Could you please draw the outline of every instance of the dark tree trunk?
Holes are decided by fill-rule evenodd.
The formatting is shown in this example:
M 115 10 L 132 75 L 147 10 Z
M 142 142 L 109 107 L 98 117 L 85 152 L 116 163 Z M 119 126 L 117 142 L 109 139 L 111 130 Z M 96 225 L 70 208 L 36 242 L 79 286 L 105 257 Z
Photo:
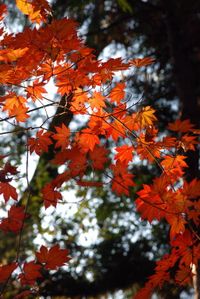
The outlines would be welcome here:
M 168 37 L 168 44 L 169 44 L 172 61 L 174 68 L 174 77 L 176 81 L 177 92 L 181 105 L 181 119 L 188 119 L 199 128 L 200 120 L 200 115 L 199 74 L 200 64 L 199 60 L 200 44 L 199 34 L 195 31 L 200 27 L 200 21 L 197 16 L 197 14 L 199 7 L 199 1 L 184 1 L 186 0 L 178 1 L 169 0 L 164 3 L 166 10 L 165 18 Z M 187 159 L 188 169 L 186 173 L 186 179 L 189 181 L 195 178 L 200 178 L 199 163 L 199 150 L 195 151 L 190 151 L 187 155 Z M 194 278 L 195 299 L 200 299 L 200 260 L 196 268 L 196 274 Z

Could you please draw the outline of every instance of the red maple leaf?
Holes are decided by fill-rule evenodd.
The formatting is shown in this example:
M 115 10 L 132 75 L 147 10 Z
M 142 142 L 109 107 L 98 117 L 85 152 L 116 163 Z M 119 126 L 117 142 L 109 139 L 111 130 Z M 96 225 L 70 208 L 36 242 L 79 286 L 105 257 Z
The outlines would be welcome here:
M 7 6 L 5 4 L 1 4 L 0 7 L 0 22 L 3 18 L 3 16 L 7 11 Z
M 59 245 L 56 245 L 49 249 L 44 246 L 41 246 L 39 252 L 36 252 L 36 255 L 38 262 L 42 263 L 40 264 L 45 264 L 45 268 L 48 269 L 54 270 L 55 269 L 62 266 L 70 260 L 70 257 L 68 256 L 69 252 L 67 249 L 61 249 L 60 250 Z
M 37 279 L 42 277 L 41 272 L 40 274 L 41 265 L 37 264 L 33 261 L 27 263 L 25 263 L 23 267 L 23 273 L 20 273 L 19 276 L 18 276 L 22 285 L 34 285 Z
M 43 197 L 44 203 L 46 210 L 49 206 L 53 205 L 52 206 L 56 207 L 58 201 L 62 199 L 62 196 L 60 192 L 56 191 L 54 186 L 50 183 L 47 183 L 42 190 Z
M 7 265 L 1 266 L 0 267 L 0 283 L 2 283 L 6 281 L 10 276 L 12 273 L 17 267 L 17 263 L 12 263 Z
M 104 169 L 104 165 L 109 161 L 108 156 L 109 151 L 105 148 L 103 147 L 95 146 L 94 150 L 93 151 L 89 151 L 89 155 L 92 162 L 92 168 L 99 170 L 100 170 Z
M 3 194 L 3 196 L 5 200 L 6 203 L 10 198 L 14 198 L 12 199 L 17 200 L 18 196 L 17 191 L 16 193 L 16 188 L 11 185 L 7 182 L 0 182 L 0 194 Z
M 11 231 L 15 233 L 17 233 L 21 230 L 23 223 L 23 222 L 25 218 L 24 207 L 18 207 L 13 205 L 8 212 L 8 217 L 1 220 L 0 226 L 0 230 L 1 229 L 5 231 Z
M 111 166 L 112 170 L 113 170 L 114 176 L 112 180 L 112 190 L 119 195 L 123 195 L 124 194 L 128 196 L 129 194 L 129 187 L 131 187 L 135 186 L 135 182 L 133 180 L 134 175 L 128 172 L 127 166 L 124 164 L 120 162 L 115 163 L 117 164 Z

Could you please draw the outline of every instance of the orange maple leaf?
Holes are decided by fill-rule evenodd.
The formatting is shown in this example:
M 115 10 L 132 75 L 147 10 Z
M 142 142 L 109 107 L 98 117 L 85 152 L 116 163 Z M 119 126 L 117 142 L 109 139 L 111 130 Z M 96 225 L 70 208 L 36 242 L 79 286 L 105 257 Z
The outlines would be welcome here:
M 195 125 L 191 123 L 189 119 L 183 120 L 183 121 L 179 119 L 178 118 L 175 122 L 171 123 L 169 123 L 168 128 L 169 130 L 174 131 L 185 133 L 189 131 L 193 130 L 194 126 Z
M 21 48 L 17 49 L 12 49 L 0 50 L 0 61 L 8 62 L 12 62 L 15 61 L 20 58 L 23 57 L 28 50 L 28 47 L 26 47 L 22 49 Z
M 12 111 L 14 108 L 18 108 L 20 106 L 24 106 L 24 105 L 27 101 L 24 97 L 16 95 L 17 94 L 11 94 L 6 96 L 5 105 L 4 103 L 3 111 L 8 110 L 8 111 Z
M 55 145 L 56 149 L 57 148 L 61 147 L 62 150 L 65 150 L 69 143 L 69 141 L 70 131 L 68 127 L 67 128 L 63 122 L 61 126 L 62 127 L 56 127 L 55 125 L 56 132 L 58 132 L 52 135 L 54 136 L 52 136 L 54 140 L 58 140 L 57 141 Z
M 91 129 L 87 128 L 81 131 L 80 135 L 78 135 L 78 143 L 81 150 L 82 151 L 84 152 L 93 151 L 95 145 L 100 144 L 100 142 L 99 138 Z
M 118 104 L 120 103 L 123 98 L 124 100 L 125 94 L 125 90 L 124 92 L 125 87 L 125 83 L 117 83 L 115 87 L 111 90 L 109 97 L 110 97 L 110 101 L 112 102 L 116 102 Z
M 102 95 L 100 92 L 94 92 L 92 97 L 89 100 L 90 105 L 93 110 L 95 109 L 99 110 L 103 108 L 104 107 L 106 107 L 105 101 L 105 97 L 103 96 Z
M 36 135 L 36 138 L 31 137 L 31 138 L 28 139 L 28 144 L 31 155 L 34 152 L 39 155 L 40 155 L 44 152 L 48 152 L 49 145 L 52 144 L 52 139 L 51 141 L 50 136 L 53 134 L 50 132 L 44 132 L 44 130 L 39 130 Z
M 123 145 L 114 149 L 119 153 L 116 154 L 114 159 L 121 162 L 126 164 L 127 165 L 131 160 L 132 162 L 133 156 L 133 147 L 131 146 L 125 145 Z
M 152 63 L 156 60 L 150 57 L 146 57 L 144 58 L 137 58 L 130 61 L 130 64 L 134 66 L 139 68 L 140 67 L 152 64 Z
M 17 106 L 15 105 L 9 112 L 9 116 L 11 117 L 15 117 L 18 122 L 24 122 L 30 117 L 27 113 L 28 109 L 26 106 L 22 105 Z
M 161 164 L 164 169 L 166 174 L 168 174 L 171 178 L 171 179 L 175 180 L 179 177 L 181 177 L 184 173 L 183 167 L 184 168 L 188 167 L 188 166 L 184 160 L 186 159 L 186 157 L 181 155 L 178 155 L 174 157 L 172 156 L 166 155 Z
M 60 249 L 59 246 L 60 245 L 56 245 L 49 249 L 44 246 L 41 246 L 39 252 L 36 252 L 36 256 L 39 263 L 46 265 L 44 267 L 47 269 L 54 270 L 57 268 L 62 266 L 70 260 L 69 253 L 70 252 L 66 249 Z
M 150 223 L 155 219 L 159 220 L 165 216 L 167 205 L 163 200 L 162 198 L 162 194 L 167 192 L 166 191 L 167 183 L 165 179 L 161 177 L 157 179 L 153 185 L 149 185 L 145 184 L 143 185 L 143 189 L 136 193 L 140 196 L 139 197 L 135 202 L 137 209 L 140 213 L 142 219 L 147 219 Z
M 184 233 L 185 229 L 186 220 L 184 219 L 182 215 L 166 215 L 165 217 L 168 222 L 171 226 L 170 231 L 170 239 L 173 240 L 173 239 L 176 235 L 182 233 L 180 234 Z
M 89 101 L 88 95 L 87 97 L 87 92 L 84 92 L 81 88 L 77 88 L 74 94 L 73 98 L 72 105 L 71 109 L 73 113 L 83 114 L 87 113 L 86 112 L 85 104 Z
M 36 81 L 32 83 L 34 84 L 32 86 L 28 86 L 26 89 L 27 93 L 27 97 L 31 97 L 34 102 L 38 99 L 42 99 L 42 94 L 43 94 L 47 93 L 46 89 L 43 87 L 44 83 L 39 83 L 39 82 L 37 79 Z

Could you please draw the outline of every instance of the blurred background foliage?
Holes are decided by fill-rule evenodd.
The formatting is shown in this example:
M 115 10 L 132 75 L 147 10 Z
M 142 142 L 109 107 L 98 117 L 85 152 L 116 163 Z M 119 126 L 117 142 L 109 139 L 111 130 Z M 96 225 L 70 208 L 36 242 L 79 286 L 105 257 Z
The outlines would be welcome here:
M 45 212 L 41 205 L 41 198 L 40 191 L 42 186 L 56 176 L 58 169 L 49 164 L 51 153 L 43 155 L 38 161 L 35 160 L 36 169 L 31 182 L 31 186 L 33 195 L 28 209 L 31 215 L 27 220 L 22 239 L 22 258 L 30 255 L 41 242 L 48 244 L 59 242 L 62 246 L 69 248 L 73 259 L 70 264 L 61 271 L 53 273 L 50 278 L 47 274 L 40 291 L 43 298 L 131 298 L 133 293 L 146 281 L 147 277 L 153 273 L 153 268 L 156 260 L 169 250 L 168 241 L 168 228 L 165 222 L 148 224 L 141 221 L 134 208 L 134 200 L 136 196 L 136 191 L 145 183 L 151 183 L 153 177 L 159 174 L 159 170 L 153 166 L 149 167 L 145 161 L 141 161 L 134 166 L 132 170 L 134 174 L 137 187 L 133 189 L 130 198 L 124 196 L 120 197 L 112 193 L 108 187 L 88 189 L 74 187 L 73 182 L 65 186 L 65 204 L 55 211 L 51 210 Z M 80 34 L 88 46 L 95 49 L 95 54 L 101 58 L 122 56 L 126 59 L 151 56 L 155 58 L 155 62 L 151 67 L 138 69 L 128 82 L 132 99 L 137 99 L 142 95 L 142 105 L 149 104 L 155 108 L 159 121 L 158 125 L 161 132 L 166 132 L 167 124 L 177 118 L 190 119 L 192 123 L 199 126 L 200 104 L 200 83 L 200 36 L 198 31 L 200 20 L 200 0 L 181 0 L 177 1 L 167 0 L 52 0 L 53 14 L 56 18 L 68 17 L 77 20 L 80 26 Z M 9 153 L 15 149 L 13 163 L 20 164 L 19 185 L 21 191 L 22 201 L 27 196 L 23 181 L 24 171 L 24 153 L 26 138 L 26 134 L 15 129 L 12 134 L 5 138 L 1 148 L 1 154 Z M 16 237 L 11 234 L 6 236 L 0 231 L 0 256 L 7 260 L 12 260 L 16 251 L 15 245 Z M 17 11 L 13 1 L 5 1 L 9 8 L 9 19 L 7 23 L 8 27 L 22 28 L 28 25 L 28 20 Z M 183 294 L 190 294 L 190 290 L 178 288 L 172 285 L 167 285 L 162 291 L 158 291 L 157 297 L 162 299 L 185 298 Z M 190 153 L 187 158 L 190 169 L 187 174 L 188 178 L 199 177 L 199 151 Z M 12 298 L 18 286 L 10 284 L 8 298 Z M 73 122 L 78 125 L 77 120 L 68 115 L 67 124 Z M 33 248 L 32 239 L 35 239 L 35 248 Z M 103 175 L 99 172 L 99 181 Z M 112 148 L 112 142 L 108 145 Z

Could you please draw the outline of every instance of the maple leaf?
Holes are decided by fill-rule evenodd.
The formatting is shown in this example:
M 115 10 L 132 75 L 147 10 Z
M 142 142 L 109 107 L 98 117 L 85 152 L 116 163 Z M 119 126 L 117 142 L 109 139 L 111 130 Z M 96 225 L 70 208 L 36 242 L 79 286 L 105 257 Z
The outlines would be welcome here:
M 65 150 L 69 143 L 69 141 L 70 131 L 68 127 L 67 128 L 63 122 L 61 126 L 62 127 L 56 127 L 55 125 L 56 132 L 58 132 L 52 135 L 54 136 L 52 136 L 54 140 L 57 140 L 55 147 L 57 148 L 61 147 L 61 150 Z
M 129 64 L 127 63 L 123 63 L 122 59 L 120 57 L 118 58 L 111 58 L 107 61 L 103 63 L 102 64 L 103 68 L 107 68 L 107 70 L 114 71 L 119 71 L 126 70 L 129 66 Z
M 188 166 L 184 160 L 186 159 L 186 157 L 181 155 L 178 155 L 174 157 L 172 156 L 166 155 L 161 164 L 165 171 L 171 178 L 171 179 L 175 180 L 179 177 L 181 177 L 184 173 L 183 168 L 189 167 Z
M 105 107 L 106 107 L 105 101 L 105 97 L 103 96 L 102 95 L 100 92 L 94 92 L 92 97 L 89 100 L 90 105 L 93 110 L 95 109 L 99 110 Z
M 99 138 L 91 129 L 87 128 L 85 129 L 83 129 L 77 139 L 78 139 L 78 143 L 81 150 L 82 151 L 84 152 L 93 151 L 95 145 L 100 144 L 100 142 Z
M 8 13 L 7 12 L 7 6 L 4 4 L 0 4 L 0 21 L 2 21 L 4 17 L 4 14 Z
M 15 117 L 18 122 L 25 122 L 30 116 L 26 113 L 28 110 L 28 108 L 26 106 L 22 105 L 17 106 L 15 105 L 9 112 L 9 116 L 14 117 Z
M 85 173 L 87 166 L 87 164 L 86 153 L 82 152 L 78 147 L 75 147 L 71 149 L 68 154 L 68 159 L 71 160 L 69 164 L 69 166 L 70 172 L 72 177 L 74 177 L 78 175 L 81 176 Z
M 10 198 L 14 198 L 12 199 L 17 200 L 18 196 L 17 191 L 16 193 L 16 188 L 11 185 L 7 182 L 0 182 L 0 194 L 3 194 L 3 196 L 6 203 Z
M 197 136 L 190 136 L 186 134 L 184 135 L 183 135 L 178 143 L 178 148 L 182 148 L 185 152 L 189 150 L 193 150 L 194 152 L 195 148 L 195 144 L 196 146 L 199 142 L 197 140 Z
M 139 290 L 133 298 L 134 299 L 150 299 L 153 292 L 153 289 L 151 284 L 150 287 L 147 283 L 146 286 Z
M 115 119 L 114 123 L 113 121 L 111 126 L 110 124 L 109 136 L 110 134 L 115 142 L 116 141 L 120 138 L 118 137 L 125 137 L 126 135 L 126 129 L 123 124 L 122 122 L 117 119 Z
M 57 204 L 59 200 L 62 200 L 62 196 L 61 193 L 55 190 L 54 191 L 55 187 L 50 183 L 47 183 L 42 190 L 42 192 L 45 208 L 46 210 L 49 206 L 53 205 L 52 206 L 56 207 Z
M 0 50 L 0 61 L 11 62 L 15 61 L 20 58 L 23 57 L 28 50 L 28 47 L 26 47 L 22 49 L 21 48 L 17 49 L 12 49 Z
M 39 155 L 40 155 L 44 152 L 48 152 L 49 146 L 50 145 L 52 144 L 52 139 L 51 141 L 50 136 L 53 134 L 50 132 L 44 132 L 44 130 L 39 130 L 36 134 L 36 138 L 31 137 L 31 138 L 28 139 L 28 146 L 31 154 L 34 152 Z
M 129 64 L 123 63 L 121 58 L 111 58 L 107 61 L 102 63 L 98 73 L 94 75 L 93 80 L 96 84 L 96 85 L 100 85 L 103 83 L 105 83 L 112 80 L 114 74 L 115 73 L 113 72 L 126 70 L 129 66 Z
M 183 234 L 179 234 L 175 239 L 171 241 L 171 245 L 174 247 L 176 247 L 180 249 L 184 249 L 190 247 L 192 245 L 193 241 L 192 233 L 186 228 Z M 190 264 L 190 263 L 191 262 L 187 263 Z
M 89 101 L 89 99 L 86 92 L 84 92 L 81 88 L 77 88 L 74 93 L 73 99 L 72 106 L 71 108 L 72 112 L 80 114 L 85 114 L 86 112 L 85 104 Z
M 181 265 L 181 269 L 180 267 L 176 273 L 175 280 L 177 284 L 178 282 L 178 284 L 183 286 L 189 284 L 187 283 L 192 283 L 193 279 L 193 276 L 197 274 L 193 273 L 192 274 L 191 267 L 185 266 L 186 265 Z
M 155 110 L 149 106 L 145 106 L 147 107 L 143 107 L 142 110 L 137 113 L 136 117 L 136 121 L 138 121 L 142 129 L 143 128 L 148 127 L 148 126 L 152 126 L 153 124 L 157 119 L 155 115 L 154 116 Z
M 2 170 L 0 170 L 0 182 L 4 183 L 11 182 L 12 180 L 12 178 L 8 175 L 14 175 L 18 173 L 17 169 L 14 165 L 13 167 L 9 162 L 6 162 Z
M 184 120 L 182 121 L 179 119 L 178 119 L 173 123 L 169 123 L 168 128 L 169 129 L 172 131 L 182 132 L 183 133 L 193 130 L 194 126 L 195 125 L 191 123 L 189 119 Z
M 168 222 L 171 226 L 170 231 L 170 239 L 173 240 L 173 239 L 176 235 L 182 233 L 180 234 L 184 233 L 185 229 L 186 220 L 184 219 L 182 215 L 166 215 L 165 217 Z
M 17 168 L 16 167 L 11 165 L 10 162 L 6 162 L 4 166 L 4 170 L 7 174 L 10 173 L 12 175 L 14 175 L 18 173 Z
M 27 97 L 31 97 L 34 102 L 38 99 L 42 99 L 43 96 L 42 95 L 48 92 L 46 90 L 43 86 L 44 85 L 43 82 L 39 83 L 39 80 L 35 80 L 37 81 L 34 81 L 32 86 L 28 86 L 26 89 L 27 93 Z
M 62 266 L 70 260 L 70 257 L 68 256 L 69 252 L 67 249 L 60 249 L 58 244 L 49 249 L 44 246 L 41 246 L 39 252 L 36 252 L 36 256 L 39 263 L 46 265 L 44 267 L 47 269 L 54 270 Z
M 24 103 L 28 102 L 27 101 L 24 97 L 20 96 L 18 96 L 15 94 L 11 94 L 6 96 L 5 105 L 4 103 L 3 111 L 8 110 L 8 111 L 12 111 L 14 108 L 18 108 L 20 106 L 24 106 Z
M 56 85 L 58 88 L 58 93 L 62 94 L 60 95 L 62 96 L 71 94 L 69 93 L 72 92 L 73 88 L 72 84 L 70 82 L 67 78 L 63 78 L 65 79 L 61 81 L 61 78 L 60 81 L 57 81 Z
M 125 94 L 125 90 L 124 92 L 125 87 L 125 83 L 117 83 L 115 87 L 111 90 L 109 97 L 110 97 L 110 101 L 112 102 L 116 102 L 118 104 L 120 103 L 123 98 L 124 100 Z
M 20 273 L 19 276 L 18 276 L 22 285 L 34 285 L 37 279 L 42 277 L 41 272 L 40 274 L 41 267 L 42 269 L 41 265 L 37 264 L 33 261 L 27 263 L 25 263 L 23 267 L 23 273 Z
M 162 204 L 161 200 L 160 199 L 156 201 L 154 197 L 154 199 L 152 203 L 150 200 L 142 200 L 138 198 L 135 202 L 137 209 L 137 210 L 140 214 L 142 219 L 146 219 L 151 223 L 154 219 L 161 220 L 165 215 L 165 211 L 162 210 L 160 205 Z
M 32 4 L 26 0 L 16 0 L 16 4 L 19 10 L 24 14 L 29 15 L 31 12 L 32 14 Z
M 0 230 L 1 229 L 5 231 L 11 231 L 15 233 L 18 233 L 21 229 L 23 225 L 24 220 L 25 218 L 24 207 L 20 207 L 16 206 L 13 205 L 8 212 L 8 217 L 1 220 L 0 226 Z
M 92 166 L 92 168 L 99 170 L 105 169 L 104 168 L 105 163 L 107 163 L 109 159 L 108 158 L 108 153 L 109 153 L 107 149 L 103 147 L 95 146 L 93 150 L 94 151 L 89 151 L 89 155 L 91 160 Z
M 31 4 L 28 0 L 16 0 L 16 4 L 18 8 L 23 14 L 28 15 L 30 19 L 32 22 L 36 22 L 40 24 L 42 21 L 45 22 L 47 18 L 47 15 L 50 11 L 50 7 L 47 1 L 45 0 L 32 0 Z
M 7 281 L 7 280 L 11 275 L 13 271 L 17 268 L 17 263 L 12 263 L 7 265 L 1 266 L 0 267 L 0 283 L 2 283 L 6 281 Z
M 125 164 L 118 161 L 117 162 L 116 164 L 111 166 L 111 168 L 114 174 L 114 176 L 112 180 L 112 190 L 119 195 L 124 195 L 122 194 L 129 195 L 129 187 L 131 187 L 135 186 L 135 182 L 133 180 L 134 175 L 128 172 L 127 167 L 127 165 L 123 165 Z
M 197 180 L 196 178 L 194 179 L 190 182 L 184 181 L 182 193 L 187 196 L 188 199 L 195 199 L 199 197 L 200 195 L 200 180 Z
M 164 192 L 166 185 L 162 182 L 159 189 L 156 190 L 157 184 L 153 185 L 155 186 L 143 184 L 143 189 L 137 192 L 137 195 L 139 195 L 139 197 L 135 202 L 138 212 L 140 212 L 142 219 L 147 219 L 150 223 L 155 219 L 159 220 L 165 216 L 165 213 L 167 205 L 166 204 L 162 199 L 159 193 L 161 193 L 158 191 L 160 191 Z
M 133 148 L 132 146 L 125 145 L 121 146 L 114 149 L 119 153 L 116 154 L 114 159 L 118 161 L 119 160 L 121 162 L 126 164 L 127 165 L 131 160 L 132 162 L 133 156 Z
M 138 68 L 144 66 L 152 64 L 152 63 L 156 60 L 150 57 L 146 57 L 144 58 L 137 58 L 129 61 L 130 64 Z
M 112 189 L 116 194 L 121 195 L 125 195 L 129 196 L 129 187 L 131 187 L 135 186 L 135 184 L 133 180 L 133 175 L 129 173 L 125 174 L 124 173 L 122 178 L 122 176 L 115 176 L 112 181 Z

